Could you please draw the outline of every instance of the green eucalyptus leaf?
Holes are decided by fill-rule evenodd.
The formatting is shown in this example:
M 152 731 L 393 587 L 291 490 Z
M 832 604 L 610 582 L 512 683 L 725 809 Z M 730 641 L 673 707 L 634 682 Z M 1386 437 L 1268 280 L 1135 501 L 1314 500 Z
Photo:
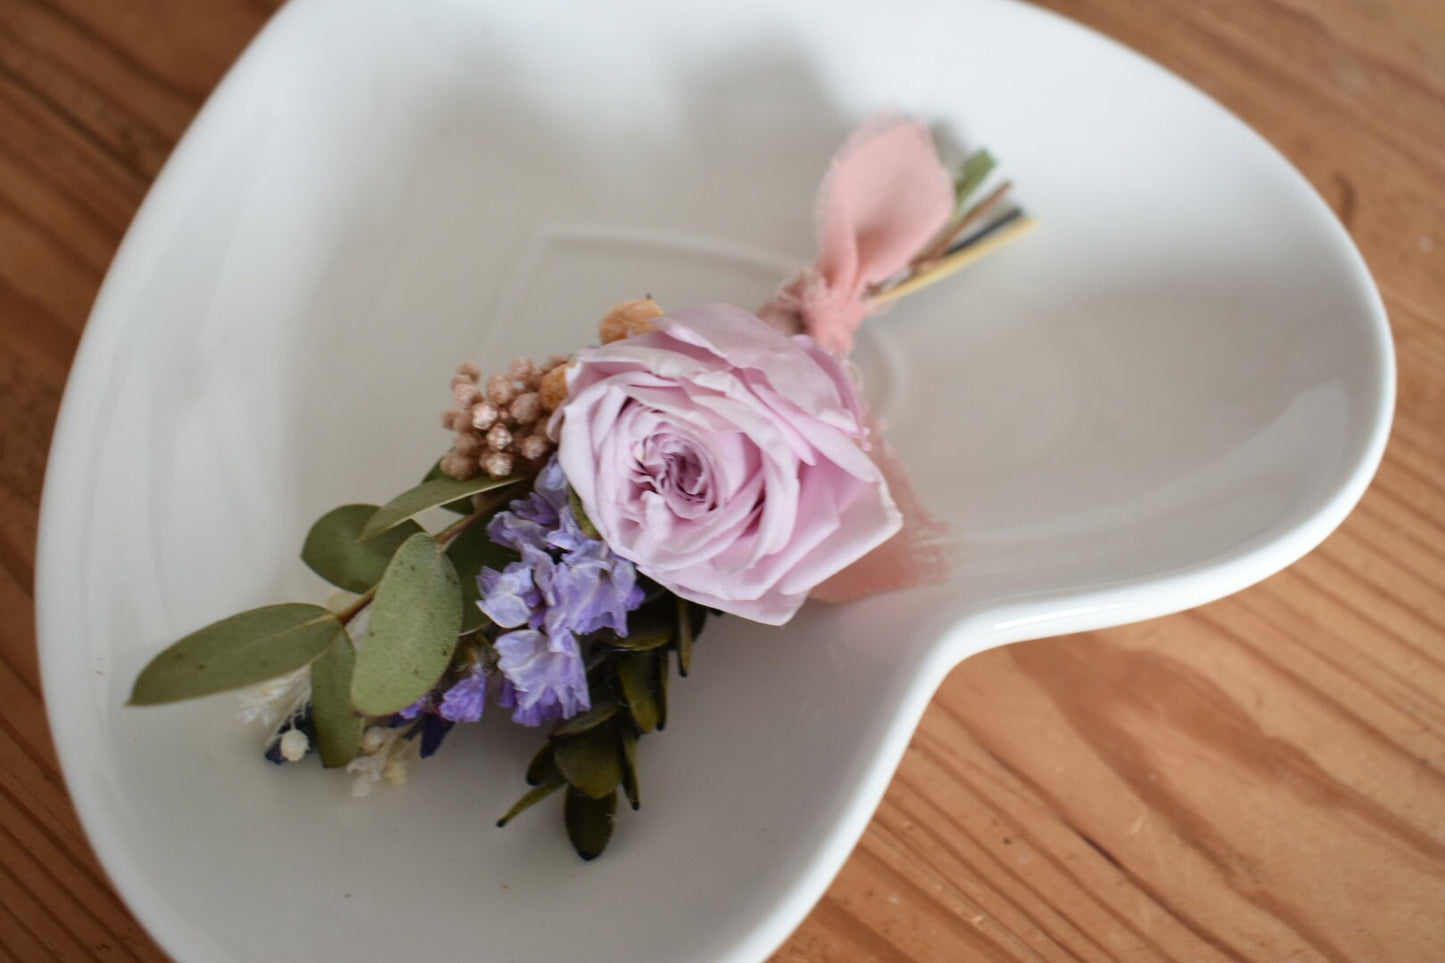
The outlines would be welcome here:
M 628 653 L 618 654 L 616 662 L 617 676 L 621 686 L 623 695 L 638 729 L 644 733 L 652 731 L 657 727 L 659 716 L 658 702 L 654 693 L 658 668 L 658 656 L 654 651 L 636 654 Z
M 550 795 L 566 783 L 559 777 L 553 780 L 534 787 L 527 792 L 511 807 L 506 814 L 497 821 L 496 826 L 503 827 L 515 817 Z
M 534 757 L 528 767 L 525 778 L 528 785 L 535 786 L 562 778 L 555 765 L 552 745 L 548 740 Z
M 622 771 L 622 786 L 631 806 L 634 811 L 640 808 L 637 760 L 637 734 L 627 727 L 623 727 L 619 732 L 620 742 L 620 760 Z
M 602 725 L 568 737 L 556 739 L 553 744 L 555 764 L 567 782 L 577 790 L 595 798 L 601 798 L 614 790 L 621 779 L 614 726 Z
M 462 515 L 471 515 L 474 510 L 472 499 L 468 496 L 440 506 L 445 510 Z M 423 478 L 423 482 L 429 482 L 441 478 L 450 477 L 441 470 L 441 463 L 439 459 Z
M 377 538 L 360 541 L 361 531 L 378 510 L 377 505 L 351 504 L 334 509 L 321 517 L 309 531 L 301 555 L 303 561 L 314 571 L 333 585 L 358 594 L 364 593 L 380 580 L 393 554 L 407 538 L 423 529 L 413 521 L 404 521 Z
M 604 851 L 610 839 L 615 824 L 617 803 L 615 790 L 600 798 L 594 798 L 570 788 L 565 799 L 564 818 L 569 839 L 578 855 L 585 860 L 592 860 Z
M 554 740 L 576 735 L 590 730 L 610 720 L 618 712 L 619 706 L 615 701 L 609 699 L 604 701 L 600 701 L 587 711 L 557 724 L 549 734 L 549 738 Z
M 375 513 L 363 529 L 361 539 L 371 539 L 425 511 L 481 493 L 507 488 L 523 480 L 520 476 L 509 476 L 499 479 L 482 476 L 464 480 L 443 476 L 422 483 L 393 499 Z
M 148 705 L 172 702 L 255 685 L 302 668 L 318 657 L 343 629 L 335 615 L 321 606 L 298 603 L 284 603 L 243 612 L 212 624 L 182 638 L 152 659 L 135 681 L 129 704 Z
M 311 666 L 313 720 L 317 738 L 317 750 L 323 765 L 328 768 L 344 767 L 356 756 L 365 725 L 365 719 L 355 712 L 350 701 L 351 682 L 355 661 L 355 649 L 345 629 Z
M 520 557 L 515 551 L 492 541 L 487 534 L 487 521 L 480 519 L 462 532 L 448 545 L 447 552 L 456 570 L 463 593 L 463 633 L 473 632 L 491 623 L 477 606 L 480 596 L 477 579 L 483 566 L 500 571 Z
M 366 641 L 357 656 L 351 684 L 351 703 L 358 712 L 371 716 L 388 715 L 407 707 L 429 691 L 445 673 L 457 644 L 462 618 L 461 610 L 462 594 L 455 569 L 443 548 L 424 531 L 410 536 L 393 557 L 373 599 Z

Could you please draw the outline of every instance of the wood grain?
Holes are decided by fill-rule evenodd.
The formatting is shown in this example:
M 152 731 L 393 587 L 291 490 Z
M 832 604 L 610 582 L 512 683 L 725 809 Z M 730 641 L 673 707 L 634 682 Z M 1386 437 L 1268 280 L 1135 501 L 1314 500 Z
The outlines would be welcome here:
M 842 874 L 776 961 L 981 960 L 1018 961 L 1445 960 L 1445 92 L 1445 6 L 1437 0 L 1048 0 L 1044 5 L 1101 30 L 1163 63 L 1223 102 L 1272 141 L 1335 207 L 1374 271 L 1393 321 L 1399 367 L 1398 423 L 1377 481 L 1342 529 L 1307 559 L 1256 588 L 1198 611 L 1123 629 L 1019 645 L 978 656 L 954 671 L 929 709 L 877 816 Z M 0 5 L 0 607 L 8 616 L 0 625 L 0 959 L 159 961 L 165 959 L 112 892 L 72 815 L 43 721 L 31 605 L 37 511 L 49 436 L 70 361 L 104 270 L 145 191 L 201 102 L 279 0 L 5 0 Z

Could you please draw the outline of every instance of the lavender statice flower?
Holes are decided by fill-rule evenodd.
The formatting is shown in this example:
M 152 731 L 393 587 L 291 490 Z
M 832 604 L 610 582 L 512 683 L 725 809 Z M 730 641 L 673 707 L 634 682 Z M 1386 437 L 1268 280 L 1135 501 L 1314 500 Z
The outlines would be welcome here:
M 645 599 L 632 563 L 612 553 L 603 542 L 584 533 L 571 507 L 566 479 L 554 457 L 541 471 L 528 498 L 515 500 L 488 524 L 489 537 L 518 551 L 522 557 L 500 572 L 484 568 L 478 580 L 481 608 L 499 627 L 516 630 L 500 636 L 495 643 L 503 682 L 503 705 L 514 709 L 513 720 L 528 726 L 571 716 L 590 707 L 583 659 L 577 638 L 607 627 L 624 636 L 627 631 L 627 615 Z
M 433 714 L 423 716 L 420 728 L 420 746 L 419 757 L 428 758 L 436 753 L 446 736 L 454 726 L 453 722 L 439 715 Z
M 554 457 L 540 471 L 529 496 L 511 501 L 508 511 L 498 512 L 488 524 L 488 534 L 492 541 L 508 546 L 520 552 L 526 544 L 541 549 L 548 548 L 548 537 L 563 525 L 563 515 L 571 516 L 565 477 Z
M 532 565 L 525 560 L 509 564 L 502 572 L 483 567 L 478 578 L 480 595 L 479 608 L 496 624 L 504 628 L 516 628 L 529 623 L 544 602 L 534 580 Z M 527 546 L 526 551 L 538 551 Z
M 395 714 L 401 719 L 408 721 L 414 721 L 422 712 L 427 706 L 430 699 L 430 693 L 422 696 L 411 705 L 404 708 Z
M 477 722 L 482 718 L 488 681 L 483 664 L 479 661 L 473 664 L 468 673 L 455 683 L 443 694 L 438 710 L 441 717 L 451 722 Z
M 499 657 L 498 666 L 512 690 L 508 701 L 513 703 L 513 721 L 523 725 L 536 726 L 561 718 L 569 718 L 591 707 L 583 659 L 574 637 L 569 632 L 551 636 L 535 630 L 523 629 L 504 634 L 497 639 L 495 645 Z
M 553 563 L 548 559 L 534 567 L 534 577 L 546 604 L 544 623 L 549 633 L 564 631 L 584 635 L 608 626 L 624 637 L 627 633 L 627 613 L 641 604 L 643 597 L 632 563 L 613 555 L 602 542 L 588 538 L 577 550 L 564 554 L 562 561 Z

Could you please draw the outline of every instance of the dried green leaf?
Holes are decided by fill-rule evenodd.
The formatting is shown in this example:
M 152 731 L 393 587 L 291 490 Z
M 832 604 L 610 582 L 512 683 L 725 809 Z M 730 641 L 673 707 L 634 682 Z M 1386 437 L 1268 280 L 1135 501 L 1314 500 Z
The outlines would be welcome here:
M 649 651 L 668 644 L 676 636 L 676 622 L 672 614 L 672 605 L 664 601 L 660 604 L 646 605 L 632 613 L 628 619 L 628 633 L 624 638 L 608 627 L 592 635 L 594 639 L 611 648 L 631 652 Z
M 332 642 L 343 627 L 333 613 L 317 605 L 286 603 L 250 610 L 211 624 L 181 639 L 153 658 L 135 681 L 129 704 L 148 705 L 172 702 L 250 686 L 293 672 L 313 662 Z
M 364 593 L 380 580 L 393 554 L 407 538 L 422 530 L 414 521 L 405 521 L 376 538 L 360 541 L 361 531 L 379 508 L 373 505 L 353 504 L 339 507 L 322 516 L 309 530 L 301 555 L 302 559 L 312 570 L 332 584 L 355 593 Z
M 652 731 L 657 727 L 659 715 L 655 691 L 658 663 L 656 652 L 622 653 L 617 656 L 616 663 L 617 677 L 621 685 L 623 695 L 638 729 L 644 733 Z
M 511 807 L 506 814 L 497 821 L 496 826 L 504 827 L 515 817 L 550 795 L 565 784 L 561 777 L 534 787 L 527 792 Z
M 658 731 L 665 729 L 667 720 L 668 690 L 670 679 L 670 650 L 664 649 L 659 651 L 656 677 L 653 691 L 656 699 L 658 710 L 658 719 L 656 727 Z
M 313 721 L 317 738 L 317 750 L 323 765 L 328 768 L 343 767 L 355 757 L 366 722 L 352 707 L 350 699 L 351 682 L 355 661 L 355 649 L 345 629 L 311 666 Z
M 614 790 L 621 780 L 615 732 L 613 725 L 605 724 L 574 735 L 554 740 L 554 760 L 558 769 L 569 784 L 579 791 L 595 798 L 601 798 Z
M 686 600 L 676 596 L 677 646 L 680 676 L 686 677 L 690 671 L 694 638 L 691 610 L 694 606 Z
M 565 801 L 564 818 L 569 839 L 578 855 L 585 860 L 592 860 L 604 851 L 611 837 L 616 816 L 616 792 L 612 791 L 600 798 L 594 798 L 569 788 Z
M 477 494 L 501 489 L 514 485 L 523 480 L 520 476 L 510 476 L 499 479 L 482 476 L 464 480 L 443 476 L 422 483 L 398 496 L 377 511 L 368 522 L 361 533 L 361 539 L 371 539 L 425 511 Z
M 640 809 L 637 760 L 637 735 L 630 728 L 622 727 L 619 732 L 620 752 L 620 760 L 622 772 L 622 788 L 633 810 Z
M 598 701 L 587 711 L 557 724 L 549 735 L 550 739 L 557 740 L 585 732 L 603 724 L 615 716 L 619 708 L 617 702 L 608 699 Z
M 692 635 L 695 641 L 701 634 L 708 618 L 713 615 L 721 615 L 721 613 L 711 610 L 700 604 L 689 602 L 688 606 Z
M 529 764 L 525 777 L 528 784 L 534 786 L 562 778 L 555 765 L 554 761 L 552 744 L 549 740 L 542 747 Z
M 472 632 L 487 626 L 491 622 L 477 606 L 480 596 L 477 579 L 483 566 L 499 571 L 520 557 L 513 549 L 493 542 L 487 535 L 487 519 L 480 519 L 458 535 L 446 548 L 456 570 L 463 593 L 463 610 L 462 633 Z
M 610 686 L 613 673 L 612 662 L 616 655 L 615 651 L 599 645 L 593 648 L 593 655 L 589 659 L 586 665 L 586 680 L 589 693 L 599 693 L 607 691 Z
M 458 641 L 462 618 L 461 609 L 462 594 L 455 570 L 444 549 L 425 532 L 412 535 L 397 551 L 379 585 L 373 603 L 366 641 L 358 654 L 351 684 L 351 703 L 356 710 L 368 716 L 385 716 L 407 707 L 429 691 L 446 671 Z
M 587 514 L 579 496 L 574 489 L 568 488 L 569 505 L 581 532 L 589 538 L 601 540 L 601 535 Z
M 673 595 L 670 591 L 655 581 L 639 572 L 637 579 L 637 585 L 643 590 L 644 594 L 642 605 L 649 605 L 666 596 Z
M 996 166 L 996 161 L 987 150 L 979 150 L 970 155 L 963 163 L 958 177 L 955 181 L 955 192 L 956 204 L 961 207 L 979 187 Z

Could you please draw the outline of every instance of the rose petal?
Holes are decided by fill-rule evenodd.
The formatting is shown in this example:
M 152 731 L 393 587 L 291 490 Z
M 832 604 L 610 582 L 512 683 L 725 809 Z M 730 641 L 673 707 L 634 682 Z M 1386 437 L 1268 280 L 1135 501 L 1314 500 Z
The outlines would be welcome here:
M 657 330 L 578 353 L 569 375 L 569 398 L 559 412 L 559 462 L 590 518 L 612 550 L 665 587 L 683 597 L 759 621 L 778 625 L 791 617 L 814 585 L 855 561 L 897 531 L 900 520 L 880 471 L 863 451 L 862 405 L 847 369 L 808 337 L 785 337 L 743 310 L 727 305 L 701 305 L 656 320 Z

